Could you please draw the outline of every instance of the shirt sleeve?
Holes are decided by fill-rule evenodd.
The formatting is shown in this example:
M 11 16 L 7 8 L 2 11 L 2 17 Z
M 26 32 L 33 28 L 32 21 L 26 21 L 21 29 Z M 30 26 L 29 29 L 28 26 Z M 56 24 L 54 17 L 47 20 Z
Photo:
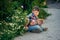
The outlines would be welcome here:
M 31 20 L 32 13 L 31 13 L 26 17 L 30 20 L 28 21 L 31 22 L 32 18 Z
M 32 14 L 31 12 L 28 16 L 27 14 L 27 18 L 31 17 L 32 15 Z
M 30 21 L 31 19 L 29 18 L 33 15 L 32 14 L 31 12 L 28 16 L 27 14 L 28 21 L 29 21 L 27 26 L 29 26 Z

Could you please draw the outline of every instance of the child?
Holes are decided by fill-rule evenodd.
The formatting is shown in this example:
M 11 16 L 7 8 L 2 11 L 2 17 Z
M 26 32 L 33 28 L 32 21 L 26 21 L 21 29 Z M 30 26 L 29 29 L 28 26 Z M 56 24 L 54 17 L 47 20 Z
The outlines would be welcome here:
M 38 6 L 34 6 L 32 10 L 32 13 L 27 16 L 29 20 L 28 29 L 29 32 L 41 32 L 45 30 L 47 30 L 47 28 L 44 28 L 40 26 L 43 24 L 43 21 L 38 18 L 39 12 L 40 11 Z

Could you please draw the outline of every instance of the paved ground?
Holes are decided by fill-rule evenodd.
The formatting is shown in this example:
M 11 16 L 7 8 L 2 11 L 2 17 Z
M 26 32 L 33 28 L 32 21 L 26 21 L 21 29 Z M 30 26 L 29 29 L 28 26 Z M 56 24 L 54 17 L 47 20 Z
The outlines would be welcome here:
M 52 0 L 47 0 L 47 4 L 48 8 L 58 8 L 59 10 L 60 6 L 60 2 L 59 2 Z
M 54 3 L 50 3 L 46 5 L 48 5 L 48 8 L 58 8 L 59 10 L 60 6 L 60 3 L 56 3 L 58 2 Z
M 44 22 L 43 26 L 46 27 L 48 27 L 48 31 L 40 33 L 27 33 L 22 36 L 17 37 L 13 40 L 60 40 L 60 9 L 55 9 L 49 8 L 51 9 L 45 9 L 45 11 L 48 11 L 46 12 L 53 14 L 47 18 Z

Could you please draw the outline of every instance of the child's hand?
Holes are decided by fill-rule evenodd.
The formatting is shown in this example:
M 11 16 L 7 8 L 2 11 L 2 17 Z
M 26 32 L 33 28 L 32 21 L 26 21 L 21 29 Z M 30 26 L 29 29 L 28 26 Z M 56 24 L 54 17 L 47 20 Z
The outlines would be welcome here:
M 25 30 L 28 30 L 28 27 L 25 27 Z
M 30 25 L 35 25 L 36 23 L 35 19 L 34 21 L 33 19 L 30 23 Z

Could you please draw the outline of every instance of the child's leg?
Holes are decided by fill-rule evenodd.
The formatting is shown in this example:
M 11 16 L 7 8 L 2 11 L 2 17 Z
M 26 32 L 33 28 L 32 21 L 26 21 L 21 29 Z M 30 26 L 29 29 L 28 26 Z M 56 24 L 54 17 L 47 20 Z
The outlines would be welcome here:
M 45 31 L 48 29 L 47 27 L 43 28 L 44 27 L 40 26 L 44 32 Z
M 41 31 L 43 31 L 43 30 L 39 25 L 35 25 L 33 26 L 29 26 L 28 31 L 30 31 L 38 29 Z

